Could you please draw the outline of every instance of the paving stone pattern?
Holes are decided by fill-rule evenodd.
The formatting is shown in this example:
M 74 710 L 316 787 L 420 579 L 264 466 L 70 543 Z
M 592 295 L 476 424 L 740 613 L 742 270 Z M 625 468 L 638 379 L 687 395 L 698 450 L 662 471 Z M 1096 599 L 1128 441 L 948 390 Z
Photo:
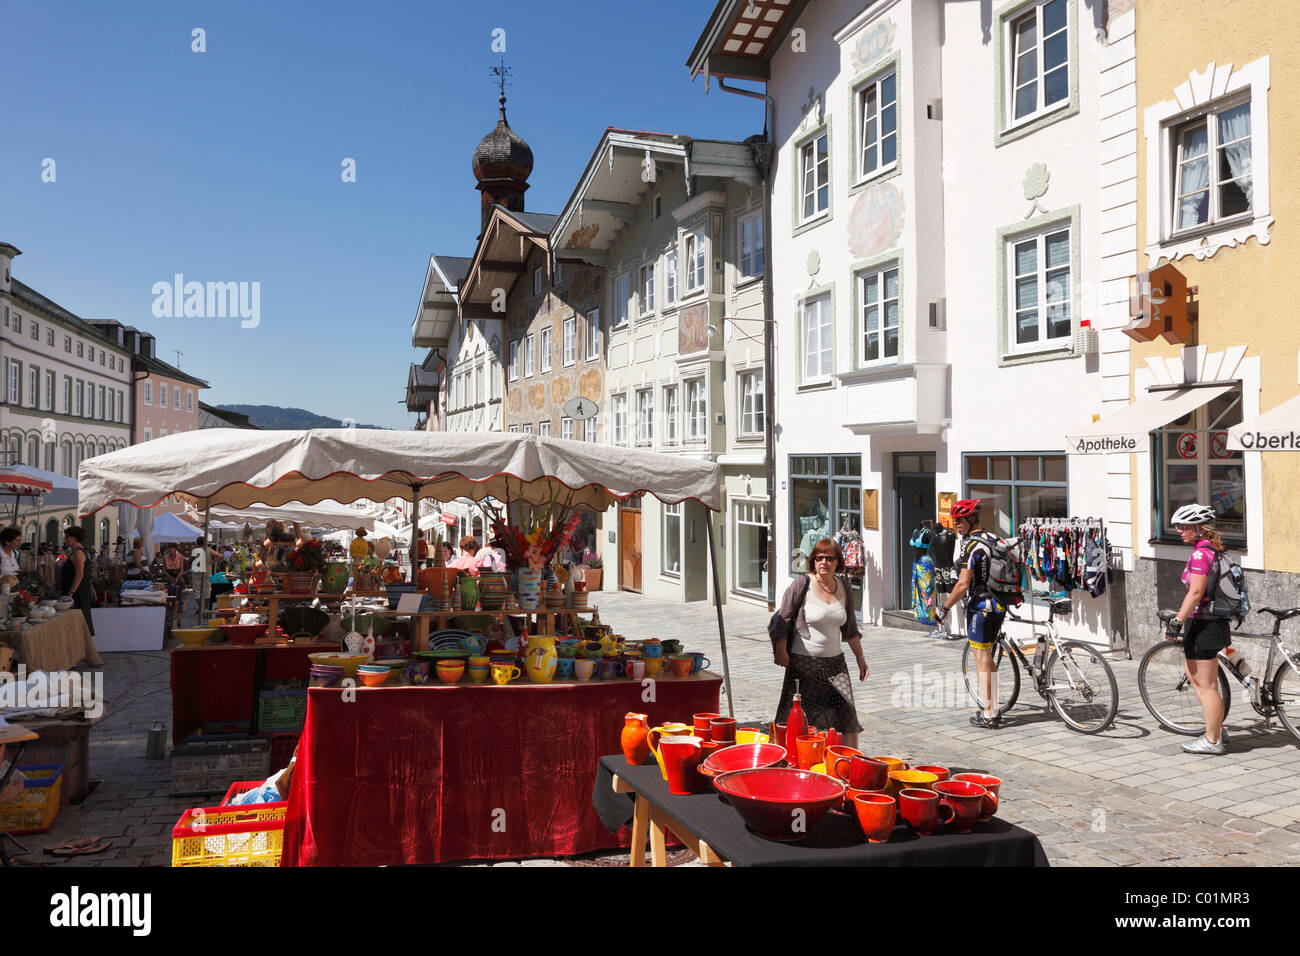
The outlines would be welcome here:
M 1136 685 L 1138 661 L 1110 656 L 1120 689 L 1120 711 L 1114 726 L 1100 736 L 1084 736 L 1068 729 L 1026 685 L 1003 730 L 985 731 L 968 726 L 972 711 L 960 679 L 961 641 L 939 641 L 924 633 L 870 626 L 863 633 L 871 677 L 855 686 L 865 752 L 897 755 L 912 762 L 991 772 L 1003 778 L 1001 817 L 1039 834 L 1052 865 L 1271 865 L 1300 863 L 1300 800 L 1295 796 L 1300 755 L 1298 743 L 1276 723 L 1270 728 L 1236 694 L 1228 725 L 1231 737 L 1226 757 L 1196 757 L 1180 751 L 1185 738 L 1162 730 L 1143 706 Z M 145 759 L 146 735 L 155 720 L 171 725 L 166 651 L 106 655 L 105 681 L 111 703 L 107 715 L 92 731 L 91 772 L 103 782 L 81 807 L 64 807 L 50 834 L 21 838 L 32 851 L 27 860 L 52 861 L 39 848 L 73 837 L 98 833 L 115 841 L 110 851 L 53 865 L 168 865 L 171 827 L 195 798 L 170 798 L 170 762 Z M 725 616 L 735 714 L 743 720 L 766 720 L 775 712 L 783 674 L 772 662 L 766 631 L 767 612 L 758 606 L 727 605 Z M 720 674 L 721 652 L 713 606 L 653 601 L 634 594 L 602 592 L 594 600 L 603 618 L 627 638 L 674 637 L 707 654 Z M 902 689 L 927 689 L 911 707 Z M 522 865 L 562 865 L 560 861 L 537 860 Z M 584 864 L 614 862 L 610 853 Z

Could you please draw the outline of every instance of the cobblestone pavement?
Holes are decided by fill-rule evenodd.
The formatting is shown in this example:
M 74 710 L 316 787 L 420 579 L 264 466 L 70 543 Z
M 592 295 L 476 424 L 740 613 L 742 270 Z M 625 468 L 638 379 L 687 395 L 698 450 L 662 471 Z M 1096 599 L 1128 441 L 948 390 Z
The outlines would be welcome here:
M 1099 737 L 1073 733 L 1026 687 L 1003 730 L 983 732 L 967 725 L 970 707 L 960 677 L 961 642 L 937 641 L 926 634 L 889 628 L 866 628 L 864 646 L 872 671 L 868 682 L 855 684 L 864 751 L 897 755 L 911 761 L 993 772 L 1004 779 L 1002 817 L 1039 835 L 1052 865 L 1274 865 L 1300 862 L 1300 799 L 1296 795 L 1300 747 L 1278 724 L 1269 731 L 1237 694 L 1227 725 L 1232 736 L 1227 757 L 1195 757 L 1180 751 L 1186 739 L 1162 730 L 1143 706 L 1136 686 L 1137 660 L 1110 657 L 1120 688 L 1120 710 L 1115 725 Z M 171 827 L 195 798 L 170 798 L 170 762 L 144 759 L 146 734 L 155 720 L 171 725 L 166 651 L 106 655 L 105 680 L 110 707 L 92 733 L 91 776 L 104 781 L 80 807 L 64 807 L 50 834 L 23 837 L 31 861 L 52 862 L 39 848 L 73 837 L 98 833 L 115 841 L 109 852 L 53 865 L 168 865 Z M 771 662 L 764 608 L 732 603 L 725 612 L 735 714 L 743 720 L 766 720 L 774 713 L 783 673 Z M 721 653 L 713 607 L 703 603 L 679 605 L 608 591 L 597 599 L 603 619 L 627 637 L 679 637 L 691 649 L 704 651 L 721 673 Z M 945 706 L 905 706 L 904 688 L 926 690 L 917 703 Z M 494 865 L 558 865 L 560 861 L 537 860 Z M 952 692 L 935 701 L 933 688 L 940 682 Z

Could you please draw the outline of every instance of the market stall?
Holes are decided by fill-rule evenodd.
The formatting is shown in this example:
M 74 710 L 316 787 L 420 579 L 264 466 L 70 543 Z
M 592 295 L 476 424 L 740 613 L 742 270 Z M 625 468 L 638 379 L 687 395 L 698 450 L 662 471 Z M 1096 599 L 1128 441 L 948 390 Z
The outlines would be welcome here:
M 37 624 L 26 624 L 17 629 L 0 629 L 0 643 L 14 648 L 20 661 L 26 665 L 28 671 L 66 671 L 83 660 L 92 667 L 101 668 L 104 664 L 81 611 L 71 610 L 58 613 Z

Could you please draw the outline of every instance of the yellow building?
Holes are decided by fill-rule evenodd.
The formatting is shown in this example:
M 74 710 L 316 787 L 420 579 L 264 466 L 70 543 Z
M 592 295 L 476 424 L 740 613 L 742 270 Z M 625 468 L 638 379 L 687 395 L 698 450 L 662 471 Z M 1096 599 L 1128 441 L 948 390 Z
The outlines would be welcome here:
M 1209 504 L 1218 514 L 1217 529 L 1248 572 L 1253 604 L 1285 607 L 1298 604 L 1294 576 L 1300 569 L 1300 522 L 1297 518 L 1300 454 L 1234 449 L 1227 430 L 1296 396 L 1300 379 L 1300 326 L 1284 303 L 1299 248 L 1294 227 L 1300 219 L 1300 193 L 1286 175 L 1300 150 L 1300 30 L 1290 0 L 1138 0 L 1132 51 L 1135 103 L 1132 119 L 1135 168 L 1132 214 L 1136 267 L 1127 327 L 1131 409 L 1150 429 L 1137 454 L 1109 456 L 1127 460 L 1132 540 L 1126 595 L 1130 633 L 1136 647 L 1156 632 L 1155 607 L 1176 607 L 1184 590 L 1178 578 L 1188 554 L 1169 521 L 1174 508 L 1193 501 Z M 1115 497 L 1122 493 L 1123 464 L 1111 470 Z

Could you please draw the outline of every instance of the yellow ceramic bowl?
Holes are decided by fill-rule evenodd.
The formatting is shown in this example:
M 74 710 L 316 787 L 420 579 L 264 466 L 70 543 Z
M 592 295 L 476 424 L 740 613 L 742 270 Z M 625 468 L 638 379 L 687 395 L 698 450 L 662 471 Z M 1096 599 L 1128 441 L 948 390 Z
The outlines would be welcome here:
M 350 655 L 340 652 L 320 652 L 307 655 L 312 663 L 344 667 L 344 678 L 351 678 L 355 680 L 357 676 L 357 668 L 368 660 L 365 655 Z
M 825 775 L 827 773 L 827 769 L 825 763 L 819 763 L 814 765 L 810 768 L 811 772 Z
M 194 647 L 206 644 L 211 637 L 217 633 L 217 628 L 202 627 L 201 628 L 173 629 L 172 634 L 183 646 Z
M 889 773 L 888 792 L 895 796 L 903 789 L 933 789 L 933 785 L 938 781 L 938 776 L 930 771 L 908 770 L 897 770 Z
M 769 735 L 755 730 L 745 730 L 743 729 L 736 732 L 736 744 L 766 743 L 770 742 Z

